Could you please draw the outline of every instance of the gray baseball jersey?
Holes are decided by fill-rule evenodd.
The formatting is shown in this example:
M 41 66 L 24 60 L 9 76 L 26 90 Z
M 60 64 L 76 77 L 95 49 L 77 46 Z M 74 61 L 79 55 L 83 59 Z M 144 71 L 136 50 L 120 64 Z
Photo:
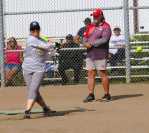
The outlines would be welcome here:
M 51 43 L 51 45 L 43 40 L 41 39 L 30 35 L 28 38 L 26 43 L 26 47 L 24 51 L 24 60 L 22 66 L 23 70 L 30 72 L 44 72 L 45 70 L 45 62 L 47 58 L 49 50 L 53 48 L 54 47 Z

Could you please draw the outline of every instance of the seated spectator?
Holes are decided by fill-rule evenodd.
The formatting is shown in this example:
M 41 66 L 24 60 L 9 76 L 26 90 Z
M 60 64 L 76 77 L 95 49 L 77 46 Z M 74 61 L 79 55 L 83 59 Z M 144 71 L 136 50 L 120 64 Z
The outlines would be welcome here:
M 117 64 L 117 63 L 122 61 L 125 57 L 125 41 L 124 37 L 121 33 L 121 29 L 118 27 L 116 27 L 113 29 L 114 35 L 111 36 L 110 43 L 109 48 L 110 46 L 109 51 L 110 55 L 110 59 L 109 61 L 112 66 L 118 65 Z
M 79 48 L 79 45 L 74 42 L 73 38 L 74 37 L 70 34 L 66 36 L 66 43 L 62 44 L 61 46 L 61 50 L 59 52 L 59 65 L 58 69 L 60 74 L 61 75 L 63 84 L 66 84 L 68 81 L 68 79 L 66 75 L 65 70 L 72 69 L 74 70 L 74 82 L 77 83 L 78 83 L 80 79 L 80 75 L 83 62 L 83 57 L 82 52 L 78 51 L 80 50 L 76 50 L 74 51 L 73 49 L 71 50 L 66 50 L 63 48 L 75 48 Z
M 19 70 L 20 68 L 21 70 L 22 58 L 23 56 L 22 51 L 18 51 L 21 50 L 21 46 L 18 45 L 16 39 L 14 37 L 10 37 L 12 38 L 9 38 L 6 46 L 5 53 L 5 74 L 6 84 L 9 84 L 14 76 Z

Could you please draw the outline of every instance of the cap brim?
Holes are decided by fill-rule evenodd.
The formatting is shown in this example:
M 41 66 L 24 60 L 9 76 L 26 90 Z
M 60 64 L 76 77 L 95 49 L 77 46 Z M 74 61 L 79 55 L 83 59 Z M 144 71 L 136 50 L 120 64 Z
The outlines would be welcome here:
M 93 14 L 90 14 L 90 16 L 92 16 L 94 18 L 98 18 L 99 16 L 100 15 L 97 16 Z

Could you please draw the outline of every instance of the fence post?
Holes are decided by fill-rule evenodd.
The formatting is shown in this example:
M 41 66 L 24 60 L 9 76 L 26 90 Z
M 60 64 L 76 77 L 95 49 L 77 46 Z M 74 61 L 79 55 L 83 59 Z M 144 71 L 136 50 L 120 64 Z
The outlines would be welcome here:
M 5 81 L 4 66 L 4 13 L 3 8 L 4 4 L 3 6 L 3 0 L 0 0 L 0 64 L 1 78 L 1 87 L 4 87 L 5 85 Z
M 124 19 L 124 28 L 125 40 L 126 48 L 125 52 L 126 60 L 126 83 L 130 83 L 131 81 L 131 72 L 130 57 L 130 48 L 129 35 L 130 37 L 129 30 L 129 0 L 123 0 L 123 5 Z

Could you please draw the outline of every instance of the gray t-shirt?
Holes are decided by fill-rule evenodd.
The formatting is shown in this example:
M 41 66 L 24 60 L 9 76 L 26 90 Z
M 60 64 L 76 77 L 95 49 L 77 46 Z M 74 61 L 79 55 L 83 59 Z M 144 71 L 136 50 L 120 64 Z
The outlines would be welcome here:
M 37 38 L 33 36 L 29 36 L 26 43 L 26 47 L 24 51 L 24 60 L 22 66 L 23 70 L 31 72 L 44 72 L 45 70 L 45 62 L 47 59 L 48 53 L 51 48 L 53 48 L 53 45 L 51 45 L 48 43 L 39 38 Z

